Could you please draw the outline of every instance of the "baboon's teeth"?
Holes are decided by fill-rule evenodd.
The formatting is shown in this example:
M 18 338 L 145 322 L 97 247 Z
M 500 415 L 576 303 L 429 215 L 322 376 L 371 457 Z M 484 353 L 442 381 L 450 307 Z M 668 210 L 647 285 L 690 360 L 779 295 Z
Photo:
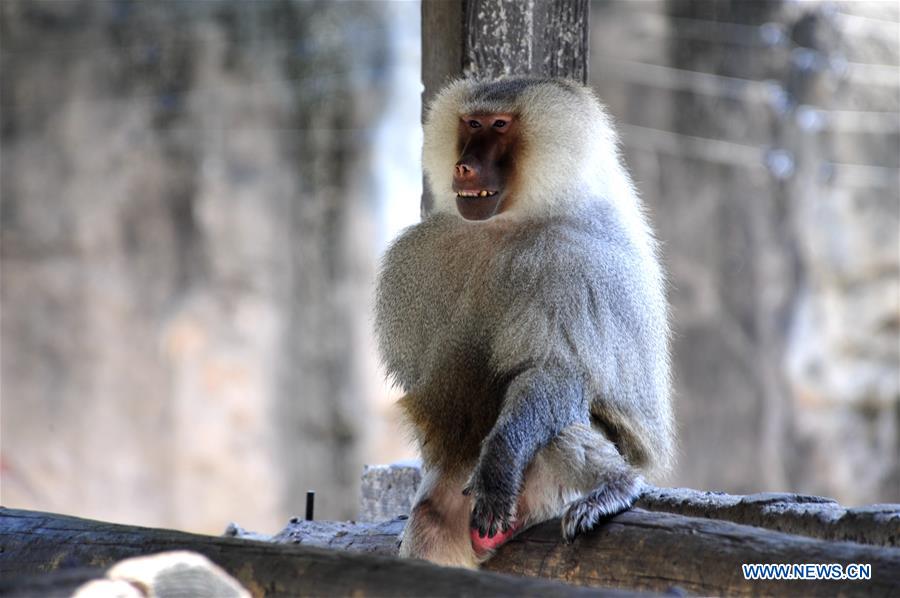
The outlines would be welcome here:
M 472 190 L 474 191 L 458 191 L 457 194 L 458 197 L 490 197 L 495 195 L 499 192 L 497 191 L 482 190 L 478 191 Z

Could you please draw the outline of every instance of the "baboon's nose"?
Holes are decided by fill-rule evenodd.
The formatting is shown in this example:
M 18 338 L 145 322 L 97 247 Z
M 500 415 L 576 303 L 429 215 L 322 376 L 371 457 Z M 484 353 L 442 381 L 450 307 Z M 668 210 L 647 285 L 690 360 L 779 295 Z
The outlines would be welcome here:
M 455 165 L 455 178 L 460 181 L 463 181 L 473 179 L 477 174 L 477 172 L 473 165 L 460 162 Z

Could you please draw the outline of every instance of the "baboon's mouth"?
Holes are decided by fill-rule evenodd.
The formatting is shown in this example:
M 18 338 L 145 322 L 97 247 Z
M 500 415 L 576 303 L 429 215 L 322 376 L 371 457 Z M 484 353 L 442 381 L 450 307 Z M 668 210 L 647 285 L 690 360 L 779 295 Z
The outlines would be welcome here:
M 460 190 L 456 192 L 457 197 L 467 198 L 471 198 L 480 197 L 478 198 L 491 197 L 497 195 L 499 191 L 495 190 L 487 190 L 483 189 L 481 190 Z
M 456 203 L 459 213 L 467 220 L 484 220 L 489 218 L 496 214 L 501 204 L 501 196 L 499 191 L 479 190 L 474 190 L 470 191 L 457 191 Z

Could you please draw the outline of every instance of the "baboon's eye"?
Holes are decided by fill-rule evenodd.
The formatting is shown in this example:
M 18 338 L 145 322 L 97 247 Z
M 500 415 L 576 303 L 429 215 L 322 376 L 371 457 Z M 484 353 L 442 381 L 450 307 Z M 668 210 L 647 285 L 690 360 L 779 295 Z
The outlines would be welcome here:
M 493 126 L 496 128 L 502 128 L 506 126 L 507 125 L 507 121 L 500 119 L 494 121 Z
M 476 120 L 473 119 L 468 121 L 468 125 L 472 128 L 479 128 L 482 126 L 480 122 Z

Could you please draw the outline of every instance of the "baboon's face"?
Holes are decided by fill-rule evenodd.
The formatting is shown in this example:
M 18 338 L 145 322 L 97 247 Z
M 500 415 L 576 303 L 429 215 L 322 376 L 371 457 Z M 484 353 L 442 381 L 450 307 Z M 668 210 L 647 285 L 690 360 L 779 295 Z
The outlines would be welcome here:
M 487 114 L 469 114 L 461 116 L 458 127 L 457 153 L 460 157 L 454 166 L 453 189 L 456 193 L 456 205 L 461 215 L 468 220 L 485 220 L 509 208 L 511 203 L 510 190 L 516 155 L 519 143 L 519 122 L 515 115 L 507 113 L 491 113 Z

